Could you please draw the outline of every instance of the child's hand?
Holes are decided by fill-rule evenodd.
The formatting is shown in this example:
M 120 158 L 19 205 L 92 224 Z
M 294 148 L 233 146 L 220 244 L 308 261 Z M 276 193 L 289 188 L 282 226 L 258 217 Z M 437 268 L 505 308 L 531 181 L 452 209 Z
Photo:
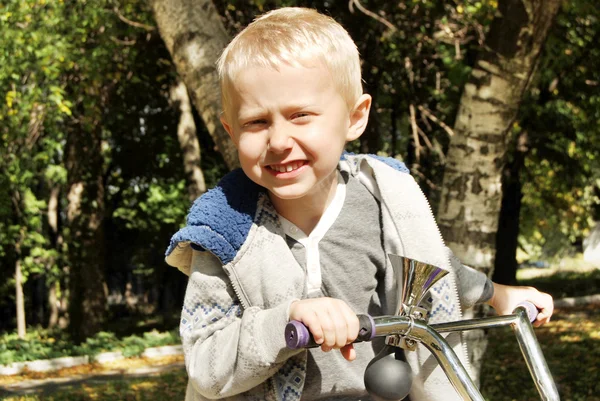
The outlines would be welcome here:
M 359 321 L 356 315 L 352 310 L 345 302 L 338 299 L 325 298 L 318 298 L 295 301 L 291 304 L 289 315 L 290 320 L 296 320 L 301 322 L 308 327 L 316 343 L 321 345 L 321 349 L 326 352 L 332 349 L 339 349 L 346 360 L 353 361 L 356 357 L 356 353 L 351 343 L 357 338 L 359 330 Z
M 535 322 L 533 322 L 534 327 L 538 327 L 548 322 L 553 312 L 553 299 L 549 294 L 541 292 L 532 287 L 516 286 L 509 286 L 493 283 L 494 289 L 494 293 L 489 303 L 496 311 L 500 315 L 510 314 L 519 303 L 525 301 L 531 301 L 540 311 Z

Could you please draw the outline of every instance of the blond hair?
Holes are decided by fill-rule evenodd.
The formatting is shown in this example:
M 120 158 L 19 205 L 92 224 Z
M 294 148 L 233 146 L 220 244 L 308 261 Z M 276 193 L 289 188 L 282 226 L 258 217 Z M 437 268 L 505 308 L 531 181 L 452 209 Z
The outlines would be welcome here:
M 271 11 L 257 18 L 236 36 L 227 46 L 217 62 L 217 66 L 221 88 L 223 109 L 226 114 L 231 106 L 231 90 L 237 74 L 248 67 L 267 67 L 275 69 L 284 63 L 294 66 L 302 66 L 309 67 L 311 62 L 320 61 L 327 67 L 338 90 L 345 100 L 349 108 L 352 109 L 362 94 L 360 63 L 357 47 L 345 29 L 332 18 L 319 13 L 313 9 L 293 7 L 288 7 Z

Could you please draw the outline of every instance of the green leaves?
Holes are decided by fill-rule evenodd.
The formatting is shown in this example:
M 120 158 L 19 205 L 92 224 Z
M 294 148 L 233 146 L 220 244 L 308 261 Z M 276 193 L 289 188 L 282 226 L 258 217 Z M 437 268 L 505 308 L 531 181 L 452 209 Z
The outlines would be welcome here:
M 600 74 L 594 66 L 600 61 L 600 52 L 597 48 L 597 39 L 600 35 L 600 14 L 592 2 L 585 0 L 566 3 L 552 30 L 539 68 L 540 74 L 527 99 L 523 102 L 520 114 L 521 128 L 529 134 L 531 151 L 528 156 L 523 174 L 523 209 L 521 215 L 521 244 L 530 257 L 560 257 L 572 251 L 572 245 L 588 235 L 590 228 L 599 217 L 598 209 L 600 204 L 598 183 L 595 179 L 600 173 L 600 139 L 597 128 L 600 121 L 600 95 L 594 83 L 600 78 Z

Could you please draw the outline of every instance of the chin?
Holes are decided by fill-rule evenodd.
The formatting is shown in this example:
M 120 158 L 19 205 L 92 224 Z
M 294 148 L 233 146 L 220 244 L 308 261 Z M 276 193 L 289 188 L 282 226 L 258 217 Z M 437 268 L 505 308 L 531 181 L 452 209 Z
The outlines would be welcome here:
M 306 196 L 308 192 L 301 188 L 274 188 L 276 189 L 271 188 L 267 188 L 270 194 L 282 200 L 293 200 L 302 198 Z

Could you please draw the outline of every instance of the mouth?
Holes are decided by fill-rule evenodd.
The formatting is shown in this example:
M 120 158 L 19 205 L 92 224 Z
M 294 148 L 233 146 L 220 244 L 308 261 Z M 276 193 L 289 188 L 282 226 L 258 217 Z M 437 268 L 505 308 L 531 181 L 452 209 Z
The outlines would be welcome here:
M 266 166 L 267 169 L 276 174 L 286 173 L 290 173 L 298 170 L 302 167 L 308 163 L 305 161 L 291 161 L 293 162 L 278 164 L 271 164 Z

